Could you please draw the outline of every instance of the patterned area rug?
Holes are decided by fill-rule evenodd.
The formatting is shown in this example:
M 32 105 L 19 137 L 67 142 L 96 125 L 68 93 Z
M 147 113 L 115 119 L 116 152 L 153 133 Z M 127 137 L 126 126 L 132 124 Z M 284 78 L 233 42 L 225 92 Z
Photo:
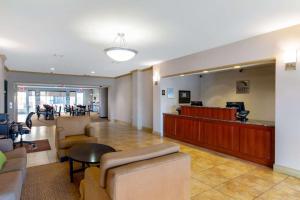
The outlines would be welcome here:
M 23 186 L 22 194 L 21 196 L 21 200 L 77 200 L 80 198 L 79 189 L 79 184 L 83 177 L 83 173 L 78 173 L 74 174 L 74 183 L 70 182 L 69 174 L 69 170 L 68 161 L 63 163 L 56 163 L 39 166 L 31 167 L 27 169 L 27 174 L 25 182 Z
M 30 153 L 44 151 L 51 150 L 51 147 L 49 143 L 48 139 L 43 139 L 45 140 L 36 140 L 31 142 L 33 142 L 37 145 L 36 146 L 35 148 L 32 148 L 32 146 L 28 144 L 24 144 L 24 146 L 26 149 L 27 153 Z M 19 145 L 15 146 L 17 147 L 21 146 Z

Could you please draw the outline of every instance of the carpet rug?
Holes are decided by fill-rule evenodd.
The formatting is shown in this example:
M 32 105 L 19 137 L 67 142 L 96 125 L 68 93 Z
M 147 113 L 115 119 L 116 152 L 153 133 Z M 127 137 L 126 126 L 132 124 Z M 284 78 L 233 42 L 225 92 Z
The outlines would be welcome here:
M 24 144 L 25 149 L 26 147 L 26 152 L 29 153 L 44 151 L 51 150 L 51 147 L 49 143 L 48 139 L 43 139 L 45 140 L 36 140 L 31 142 L 33 142 L 37 145 L 36 146 L 35 148 L 32 148 L 32 145 L 26 144 Z M 20 147 L 20 145 L 16 145 L 16 147 Z
M 74 183 L 70 183 L 69 172 L 69 166 L 67 161 L 63 163 L 55 163 L 39 166 L 31 167 L 27 169 L 27 175 L 23 187 L 22 191 L 21 200 L 79 200 L 80 196 L 79 189 L 79 184 L 83 177 L 83 172 L 74 174 Z

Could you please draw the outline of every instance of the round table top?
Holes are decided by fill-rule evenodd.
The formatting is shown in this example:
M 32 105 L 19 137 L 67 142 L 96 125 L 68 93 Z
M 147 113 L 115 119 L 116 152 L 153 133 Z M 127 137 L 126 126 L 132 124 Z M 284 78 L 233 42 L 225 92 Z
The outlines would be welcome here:
M 103 154 L 116 151 L 115 149 L 109 146 L 103 144 L 91 143 L 84 143 L 80 144 L 77 144 L 73 146 L 69 149 L 68 156 L 72 159 L 76 161 L 87 163 L 99 163 L 101 158 Z

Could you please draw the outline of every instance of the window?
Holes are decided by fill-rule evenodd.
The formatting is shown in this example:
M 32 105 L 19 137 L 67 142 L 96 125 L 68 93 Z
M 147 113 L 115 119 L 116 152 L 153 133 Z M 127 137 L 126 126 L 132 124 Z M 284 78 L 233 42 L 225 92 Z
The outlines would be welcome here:
M 76 92 L 72 91 L 73 92 L 70 92 L 69 96 L 70 94 L 70 104 L 71 106 L 76 105 Z
M 26 95 L 26 91 L 18 91 L 17 94 L 17 105 L 18 113 L 25 114 L 27 113 L 27 106 Z
M 66 92 L 64 91 L 41 91 L 40 94 L 40 104 L 41 106 L 45 104 L 56 106 L 58 107 L 61 106 L 63 107 L 66 103 Z
M 77 94 L 76 92 L 77 100 L 77 105 L 83 105 L 83 93 L 82 92 L 78 92 Z

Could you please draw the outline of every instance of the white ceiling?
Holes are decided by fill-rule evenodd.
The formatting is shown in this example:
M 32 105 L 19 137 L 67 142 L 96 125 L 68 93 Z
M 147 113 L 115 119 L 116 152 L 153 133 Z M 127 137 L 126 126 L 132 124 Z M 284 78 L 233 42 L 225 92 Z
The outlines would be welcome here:
M 294 25 L 300 24 L 300 0 L 294 0 L 41 0 L 0 0 L 0 53 L 7 56 L 6 66 L 12 70 L 42 72 L 51 72 L 50 68 L 55 67 L 55 73 L 83 75 L 95 70 L 95 75 L 113 77 L 130 72 L 131 70 L 144 68 L 156 63 L 179 57 L 272 31 Z M 130 61 L 122 63 L 114 63 L 103 53 L 105 48 L 113 46 L 113 40 L 118 32 L 124 32 L 128 47 L 139 51 L 137 57 Z M 52 56 L 56 54 L 64 57 Z

